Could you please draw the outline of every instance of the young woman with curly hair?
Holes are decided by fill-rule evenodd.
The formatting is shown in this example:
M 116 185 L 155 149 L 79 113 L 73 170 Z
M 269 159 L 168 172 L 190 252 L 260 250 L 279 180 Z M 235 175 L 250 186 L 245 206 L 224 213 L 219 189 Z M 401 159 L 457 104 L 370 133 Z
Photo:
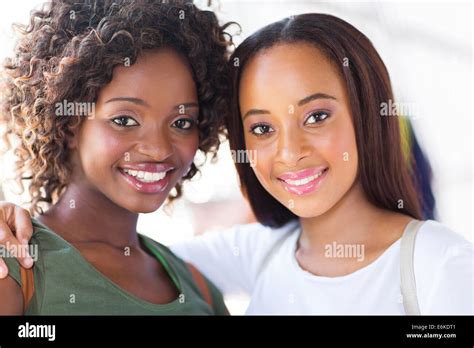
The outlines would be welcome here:
M 212 12 L 198 10 L 190 1 L 92 1 L 74 1 L 54 0 L 39 11 L 33 12 L 29 26 L 24 28 L 14 56 L 6 65 L 6 98 L 4 104 L 3 123 L 7 125 L 6 137 L 18 158 L 17 174 L 20 185 L 26 185 L 32 198 L 31 210 L 37 215 L 33 222 L 34 232 L 30 244 L 38 249 L 38 259 L 32 272 L 26 272 L 8 257 L 10 276 L 0 281 L 0 314 L 225 314 L 226 310 L 220 292 L 208 281 L 164 246 L 136 232 L 138 213 L 154 212 L 169 198 L 179 197 L 181 182 L 194 176 L 197 170 L 193 160 L 198 148 L 206 153 L 215 153 L 223 127 L 223 115 L 228 99 L 225 66 L 230 39 Z M 34 292 L 23 289 L 34 285 Z

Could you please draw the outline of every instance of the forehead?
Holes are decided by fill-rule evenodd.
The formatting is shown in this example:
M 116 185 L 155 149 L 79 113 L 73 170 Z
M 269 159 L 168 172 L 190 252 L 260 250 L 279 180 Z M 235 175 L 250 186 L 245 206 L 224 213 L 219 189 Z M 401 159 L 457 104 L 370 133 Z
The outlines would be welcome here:
M 195 87 L 195 83 L 187 60 L 174 50 L 170 48 L 161 48 L 163 49 L 145 51 L 139 55 L 136 62 L 129 66 L 118 66 L 114 68 L 111 82 L 102 88 L 99 95 L 99 99 L 112 95 L 123 95 L 145 99 L 156 100 L 156 99 L 173 100 L 177 97 L 192 97 L 196 94 Z
M 342 99 L 344 95 L 344 85 L 335 63 L 330 61 L 319 49 L 312 45 L 305 43 L 286 43 L 277 45 L 263 51 L 252 58 L 243 71 L 239 88 L 240 101 L 244 103 L 258 102 L 261 97 L 274 102 L 277 96 L 284 97 L 285 102 L 291 100 L 296 101 L 316 92 L 326 93 Z

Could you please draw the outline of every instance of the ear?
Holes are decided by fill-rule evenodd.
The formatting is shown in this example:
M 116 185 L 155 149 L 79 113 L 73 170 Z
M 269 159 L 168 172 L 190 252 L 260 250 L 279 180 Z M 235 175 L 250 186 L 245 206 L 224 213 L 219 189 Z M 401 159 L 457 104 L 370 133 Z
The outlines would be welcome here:
M 79 132 L 81 128 L 82 122 L 77 122 L 79 123 L 75 123 L 69 130 L 69 134 L 70 134 L 68 137 L 67 142 L 69 149 L 77 149 L 78 145 L 78 142 Z
M 74 136 L 68 138 L 68 147 L 71 149 L 76 149 L 77 147 L 77 138 L 74 134 Z
M 73 131 L 72 133 L 73 134 L 68 137 L 67 141 L 69 149 L 77 149 L 78 145 L 78 131 L 79 127 L 76 127 Z

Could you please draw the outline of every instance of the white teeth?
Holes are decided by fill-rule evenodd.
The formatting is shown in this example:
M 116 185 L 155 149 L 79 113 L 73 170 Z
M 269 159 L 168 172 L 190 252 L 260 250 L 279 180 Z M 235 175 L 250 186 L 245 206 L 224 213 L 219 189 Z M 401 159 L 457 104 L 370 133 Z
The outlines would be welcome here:
M 123 171 L 129 175 L 133 176 L 140 181 L 147 183 L 152 182 L 156 182 L 161 180 L 166 176 L 166 172 L 149 172 L 133 170 L 124 168 Z
M 287 183 L 291 185 L 298 186 L 304 185 L 316 179 L 321 176 L 324 172 L 324 170 L 323 170 L 315 175 L 307 177 L 303 179 L 297 180 L 291 180 L 289 179 L 284 181 Z

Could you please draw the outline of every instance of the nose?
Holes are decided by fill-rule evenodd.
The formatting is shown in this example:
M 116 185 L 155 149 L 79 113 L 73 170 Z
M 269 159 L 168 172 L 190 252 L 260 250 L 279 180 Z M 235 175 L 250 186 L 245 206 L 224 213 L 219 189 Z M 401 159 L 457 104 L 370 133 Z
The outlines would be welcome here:
M 287 127 L 283 127 L 279 133 L 277 153 L 275 160 L 280 163 L 287 167 L 295 167 L 301 159 L 305 158 L 310 155 L 310 147 L 307 142 L 305 134 L 295 126 L 289 126 Z
M 163 129 L 163 126 L 158 126 L 154 127 L 150 126 L 146 130 L 142 135 L 141 141 L 137 144 L 137 151 L 141 154 L 148 157 L 153 160 L 158 162 L 163 161 L 167 159 L 172 156 L 174 147 L 171 137 L 165 129 Z

